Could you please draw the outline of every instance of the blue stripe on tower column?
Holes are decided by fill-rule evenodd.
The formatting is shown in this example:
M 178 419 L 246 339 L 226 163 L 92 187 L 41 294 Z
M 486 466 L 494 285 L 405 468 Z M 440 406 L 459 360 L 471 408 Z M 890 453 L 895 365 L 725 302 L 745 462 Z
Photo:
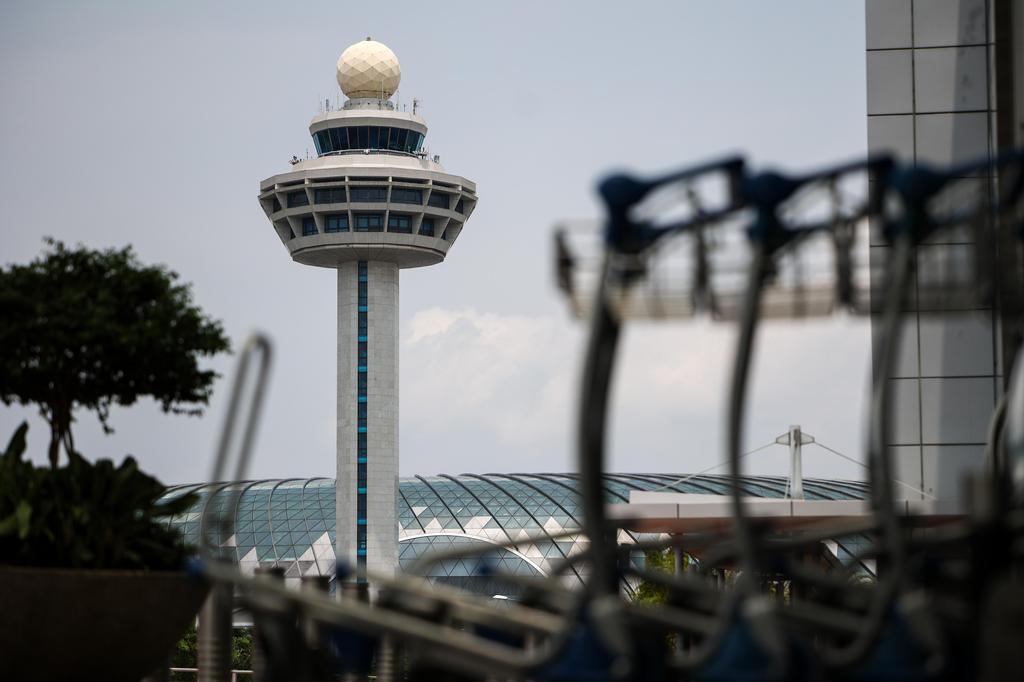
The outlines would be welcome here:
M 358 324 L 356 368 L 357 368 L 357 471 L 356 489 L 357 497 L 356 539 L 357 575 L 360 581 L 366 581 L 367 547 L 367 493 L 366 489 L 368 458 L 367 434 L 368 407 L 368 263 L 360 260 L 357 265 L 358 281 L 358 299 L 357 304 Z

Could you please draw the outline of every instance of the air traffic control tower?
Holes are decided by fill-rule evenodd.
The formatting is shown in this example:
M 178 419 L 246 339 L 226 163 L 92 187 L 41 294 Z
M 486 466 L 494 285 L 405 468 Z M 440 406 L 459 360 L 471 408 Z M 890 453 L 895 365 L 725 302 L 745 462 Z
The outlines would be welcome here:
M 393 573 L 398 567 L 398 524 L 396 520 L 399 447 L 398 410 L 398 342 L 399 270 L 442 263 L 478 202 L 474 182 L 447 172 L 425 150 L 426 122 L 415 112 L 399 111 L 391 100 L 400 83 L 400 66 L 396 55 L 385 45 L 368 38 L 345 49 L 337 63 L 337 82 L 347 99 L 340 109 L 331 111 L 328 103 L 308 126 L 317 151 L 317 158 L 292 159 L 292 170 L 261 181 L 259 200 L 277 235 L 297 263 L 337 270 L 337 398 L 336 555 L 364 575 L 366 570 Z

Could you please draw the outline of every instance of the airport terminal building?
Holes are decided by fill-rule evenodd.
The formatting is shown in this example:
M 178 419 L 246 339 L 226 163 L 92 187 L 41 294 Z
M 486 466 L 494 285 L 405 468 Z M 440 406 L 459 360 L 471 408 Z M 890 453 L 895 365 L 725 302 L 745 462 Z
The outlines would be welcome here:
M 477 559 L 438 563 L 423 572 L 429 579 L 492 595 L 510 591 L 496 575 L 548 576 L 561 560 L 585 548 L 585 538 L 572 532 L 581 527 L 582 507 L 575 474 L 470 474 L 402 477 L 398 485 L 399 567 L 407 570 L 421 554 L 470 545 L 495 545 L 494 550 Z M 250 574 L 260 567 L 280 567 L 288 583 L 297 583 L 302 576 L 323 575 L 334 581 L 336 561 L 335 480 L 327 478 L 248 481 L 234 486 L 226 484 L 176 486 L 167 492 L 168 497 L 195 492 L 199 497 L 192 510 L 169 521 L 182 531 L 189 542 L 198 545 L 201 515 L 222 513 L 224 504 L 235 503 L 230 513 L 235 531 L 228 537 L 213 537 Z M 715 475 L 607 474 L 604 485 L 607 504 L 626 504 L 634 491 L 658 491 L 726 497 L 729 493 L 729 478 Z M 869 493 L 864 482 L 804 479 L 804 497 L 808 500 L 865 500 Z M 748 476 L 741 486 L 749 497 L 781 499 L 789 496 L 785 477 Z M 639 535 L 620 530 L 621 542 L 634 542 Z M 849 558 L 843 547 L 832 547 L 838 561 Z M 507 549 L 496 545 L 530 539 L 534 540 Z M 565 574 L 568 581 L 583 579 L 572 569 Z

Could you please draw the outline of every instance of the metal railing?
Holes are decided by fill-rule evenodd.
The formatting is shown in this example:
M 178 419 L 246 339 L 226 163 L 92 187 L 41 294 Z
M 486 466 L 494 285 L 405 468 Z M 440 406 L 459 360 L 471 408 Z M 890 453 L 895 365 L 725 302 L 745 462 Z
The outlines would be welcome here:
M 495 606 L 493 600 L 407 576 L 367 575 L 373 593 L 346 565 L 338 564 L 336 596 L 287 588 L 281 580 L 245 575 L 222 555 L 210 532 L 227 539 L 234 530 L 230 512 L 203 524 L 203 558 L 192 569 L 215 585 L 200 622 L 200 672 L 209 682 L 225 680 L 232 602 L 238 600 L 254 617 L 254 679 L 311 682 L 335 674 L 366 676 L 374 667 L 380 680 L 395 680 L 400 657 L 424 679 L 453 672 L 475 679 L 617 680 L 750 678 L 755 667 L 758 679 L 968 679 L 1006 664 L 984 639 L 995 588 L 1020 576 L 1024 563 L 1024 501 L 1008 491 L 1012 474 L 1024 459 L 1024 386 L 1006 398 L 1010 445 L 1003 445 L 1002 426 L 993 423 L 993 469 L 974 480 L 975 498 L 969 514 L 921 529 L 922 520 L 895 512 L 889 431 L 896 412 L 889 382 L 905 310 L 962 310 L 965 305 L 990 305 L 993 297 L 988 249 L 993 229 L 1019 230 L 1024 209 L 1023 151 L 943 171 L 897 166 L 888 158 L 874 158 L 809 174 L 751 173 L 737 157 L 698 166 L 652 180 L 613 175 L 599 186 L 608 213 L 605 228 L 589 261 L 558 234 L 559 281 L 574 308 L 589 319 L 590 329 L 581 385 L 577 445 L 587 549 L 565 557 L 545 579 L 500 574 L 522 588 L 519 602 Z M 623 326 L 636 317 L 703 316 L 738 328 L 726 421 L 732 527 L 625 546 L 617 536 L 632 520 L 606 517 L 603 480 L 611 380 Z M 867 419 L 871 514 L 865 519 L 809 523 L 798 532 L 774 533 L 747 506 L 741 484 L 740 447 L 758 328 L 764 319 L 831 315 L 838 311 L 874 316 L 879 330 Z M 269 363 L 269 343 L 258 339 L 243 353 L 212 480 L 243 480 Z M 627 558 L 637 550 L 701 552 L 698 571 L 677 575 L 638 570 Z M 233 477 L 225 479 L 241 394 L 257 353 L 261 360 Z M 969 230 L 970 258 L 957 250 L 918 259 L 915 252 L 941 231 Z M 963 179 L 998 173 L 1000 190 L 943 202 L 944 193 Z M 848 539 L 865 540 L 848 567 L 814 560 L 823 543 Z M 664 589 L 664 603 L 643 605 L 623 598 L 620 583 L 637 577 Z M 490 543 L 419 559 L 418 566 L 493 552 Z M 640 300 L 658 267 L 679 268 L 649 302 Z M 870 560 L 880 567 L 877 581 L 859 581 L 853 565 Z M 578 569 L 586 578 L 582 589 L 569 587 L 561 576 Z M 885 245 L 885 257 L 867 258 L 868 246 Z M 517 538 L 504 547 L 542 539 Z

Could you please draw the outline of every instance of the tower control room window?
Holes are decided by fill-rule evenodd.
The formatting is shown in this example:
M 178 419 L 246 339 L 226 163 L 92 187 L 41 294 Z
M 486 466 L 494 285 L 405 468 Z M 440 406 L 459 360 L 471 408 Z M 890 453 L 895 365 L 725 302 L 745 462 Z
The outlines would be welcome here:
M 411 215 L 391 214 L 388 220 L 388 232 L 407 233 L 411 233 Z
M 406 147 L 409 131 L 402 129 L 393 129 L 389 138 L 389 144 L 388 148 L 395 151 L 406 151 Z
M 311 216 L 307 216 L 303 218 L 302 225 L 302 232 L 303 236 L 308 236 L 318 234 L 318 231 L 316 226 L 315 219 Z
M 403 152 L 409 154 L 415 153 L 421 149 L 424 138 L 423 134 L 415 131 L 396 127 L 378 126 L 349 126 L 351 127 L 332 128 L 316 132 L 313 136 L 315 147 L 319 155 L 353 151 L 373 150 Z
M 295 192 L 290 192 L 287 196 L 287 203 L 289 208 L 305 206 L 309 204 L 307 192 L 303 191 L 297 191 Z
M 314 202 L 317 204 L 342 203 L 346 203 L 345 189 L 341 187 L 316 189 L 314 193 Z
M 428 206 L 437 207 L 445 209 L 450 209 L 450 199 L 451 195 L 442 192 L 432 191 L 428 200 Z
M 391 201 L 397 203 L 422 204 L 422 190 L 405 188 L 392 188 Z
M 355 231 L 360 232 L 378 232 L 383 231 L 383 214 L 357 214 L 355 217 Z
M 350 191 L 353 202 L 387 202 L 387 187 L 353 187 Z
M 325 216 L 325 232 L 328 233 L 347 232 L 349 229 L 349 223 L 348 216 L 343 214 L 333 214 Z
M 423 218 L 420 228 L 419 233 L 421 235 L 433 237 L 435 234 L 435 224 L 433 218 Z

